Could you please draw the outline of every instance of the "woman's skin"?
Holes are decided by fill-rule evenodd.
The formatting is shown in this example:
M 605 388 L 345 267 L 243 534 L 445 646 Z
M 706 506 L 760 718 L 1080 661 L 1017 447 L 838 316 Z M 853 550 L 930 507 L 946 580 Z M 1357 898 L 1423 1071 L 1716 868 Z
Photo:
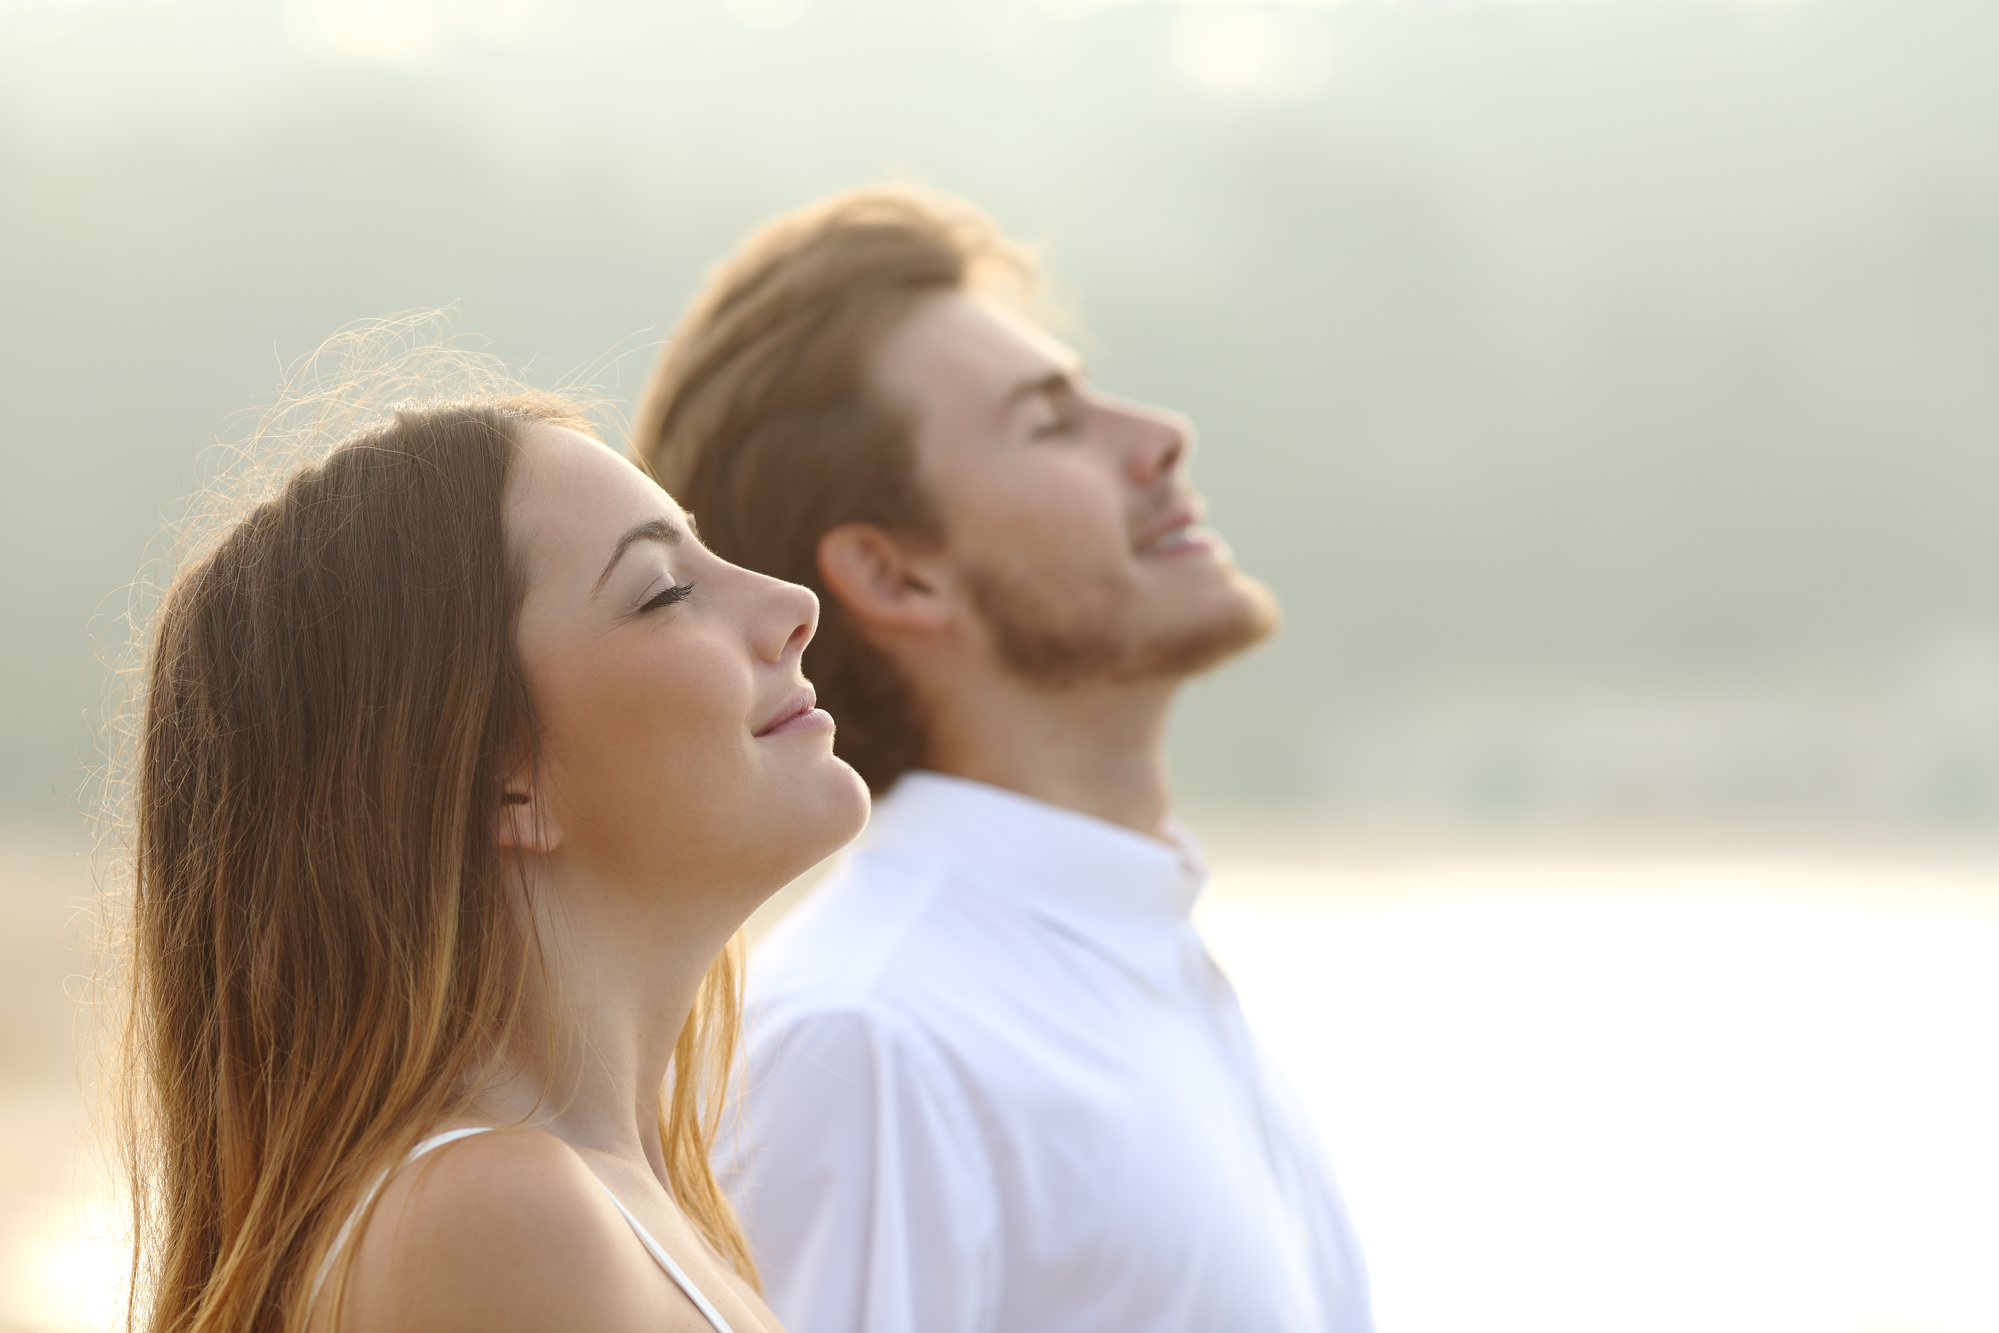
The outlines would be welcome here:
M 598 1182 L 611 1187 L 739 1333 L 781 1327 L 759 1298 L 696 1233 L 669 1195 L 655 1109 L 673 1046 L 710 962 L 766 896 L 857 833 L 868 812 L 865 786 L 832 752 L 832 720 L 809 705 L 799 660 L 819 613 L 810 591 L 732 566 L 703 549 L 673 499 L 605 446 L 560 428 L 540 427 L 522 439 L 509 485 L 506 524 L 529 573 L 518 638 L 544 744 L 539 771 L 514 773 L 493 833 L 533 883 L 538 929 L 549 959 L 548 1029 L 529 1032 L 517 1061 L 455 1126 L 517 1126 L 450 1144 L 393 1177 L 356 1253 L 339 1333 L 707 1331 L 708 1323 L 647 1253 Z M 562 1052 L 554 1070 L 536 1052 Z

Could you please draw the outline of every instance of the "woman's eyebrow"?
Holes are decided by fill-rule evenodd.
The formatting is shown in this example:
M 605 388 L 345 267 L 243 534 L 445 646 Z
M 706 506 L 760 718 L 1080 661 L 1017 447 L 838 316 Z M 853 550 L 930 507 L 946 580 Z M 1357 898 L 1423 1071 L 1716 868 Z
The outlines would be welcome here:
M 601 590 L 620 560 L 631 545 L 640 540 L 653 540 L 669 545 L 678 545 L 682 540 L 682 532 L 665 518 L 653 518 L 636 525 L 624 533 L 619 539 L 609 560 L 592 588 L 592 597 Z

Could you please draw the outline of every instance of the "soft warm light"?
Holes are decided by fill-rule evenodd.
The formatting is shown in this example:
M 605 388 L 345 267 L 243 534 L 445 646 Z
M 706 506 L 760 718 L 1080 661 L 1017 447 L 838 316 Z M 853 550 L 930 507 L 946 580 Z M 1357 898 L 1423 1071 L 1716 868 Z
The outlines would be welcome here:
M 1172 29 L 1172 51 L 1176 67 L 1198 87 L 1212 94 L 1282 103 L 1309 101 L 1325 84 L 1331 62 L 1328 36 L 1309 16 L 1263 6 L 1206 5 L 1189 7 L 1176 17 Z
M 0 1218 L 0 1328 L 45 1333 L 95 1333 L 115 1327 L 122 1310 L 122 1286 L 130 1254 L 118 1239 L 110 1210 L 99 1203 L 60 1195 L 54 1197 L 30 1196 L 10 1200 L 10 1215 Z
M 1223 868 L 1202 911 L 1203 926 L 1256 1024 L 1321 1124 L 1370 1258 L 1382 1333 L 1734 1333 L 1972 1333 L 1999 1325 L 1999 892 L 1969 875 L 1716 866 L 1511 869 L 1471 864 L 1406 874 Z
M 1370 1258 L 1380 1333 L 1993 1333 L 1999 1315 L 1999 890 L 1978 875 L 1916 870 L 1689 864 L 1661 866 L 1469 862 L 1401 870 L 1223 864 L 1199 912 L 1202 926 L 1266 1043 L 1318 1120 Z M 0 1327 L 66 1333 L 113 1326 L 123 1257 L 107 1210 L 64 1196 L 16 1196 L 0 1221 Z

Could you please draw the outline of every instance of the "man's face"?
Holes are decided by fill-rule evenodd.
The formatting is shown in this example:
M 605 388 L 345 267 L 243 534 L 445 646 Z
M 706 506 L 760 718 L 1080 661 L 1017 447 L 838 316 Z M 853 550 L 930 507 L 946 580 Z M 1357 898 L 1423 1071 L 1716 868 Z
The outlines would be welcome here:
M 1088 387 L 1076 354 L 1004 306 L 954 291 L 927 298 L 885 342 L 872 367 L 875 388 L 912 415 L 918 478 L 939 509 L 946 535 L 946 554 L 1007 668 L 1051 689 L 1086 682 L 1168 679 L 1192 674 L 1267 636 L 1277 624 L 1276 605 L 1264 586 L 1237 570 L 1221 537 L 1201 524 L 1202 502 L 1186 477 L 1191 427 L 1176 415 L 1115 400 Z

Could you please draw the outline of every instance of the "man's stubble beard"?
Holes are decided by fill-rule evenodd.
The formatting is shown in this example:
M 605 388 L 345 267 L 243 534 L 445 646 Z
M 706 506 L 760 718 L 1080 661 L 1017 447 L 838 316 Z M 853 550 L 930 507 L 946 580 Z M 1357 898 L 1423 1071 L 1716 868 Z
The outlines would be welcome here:
M 988 567 L 964 570 L 965 585 L 1004 665 L 1019 678 L 1044 689 L 1056 690 L 1091 684 L 1121 684 L 1180 679 L 1200 673 L 1268 638 L 1279 625 L 1276 600 L 1261 583 L 1237 573 L 1232 578 L 1241 596 L 1232 615 L 1153 634 L 1131 623 L 1129 587 L 1108 575 L 1083 586 L 1071 583 L 1059 599 Z

